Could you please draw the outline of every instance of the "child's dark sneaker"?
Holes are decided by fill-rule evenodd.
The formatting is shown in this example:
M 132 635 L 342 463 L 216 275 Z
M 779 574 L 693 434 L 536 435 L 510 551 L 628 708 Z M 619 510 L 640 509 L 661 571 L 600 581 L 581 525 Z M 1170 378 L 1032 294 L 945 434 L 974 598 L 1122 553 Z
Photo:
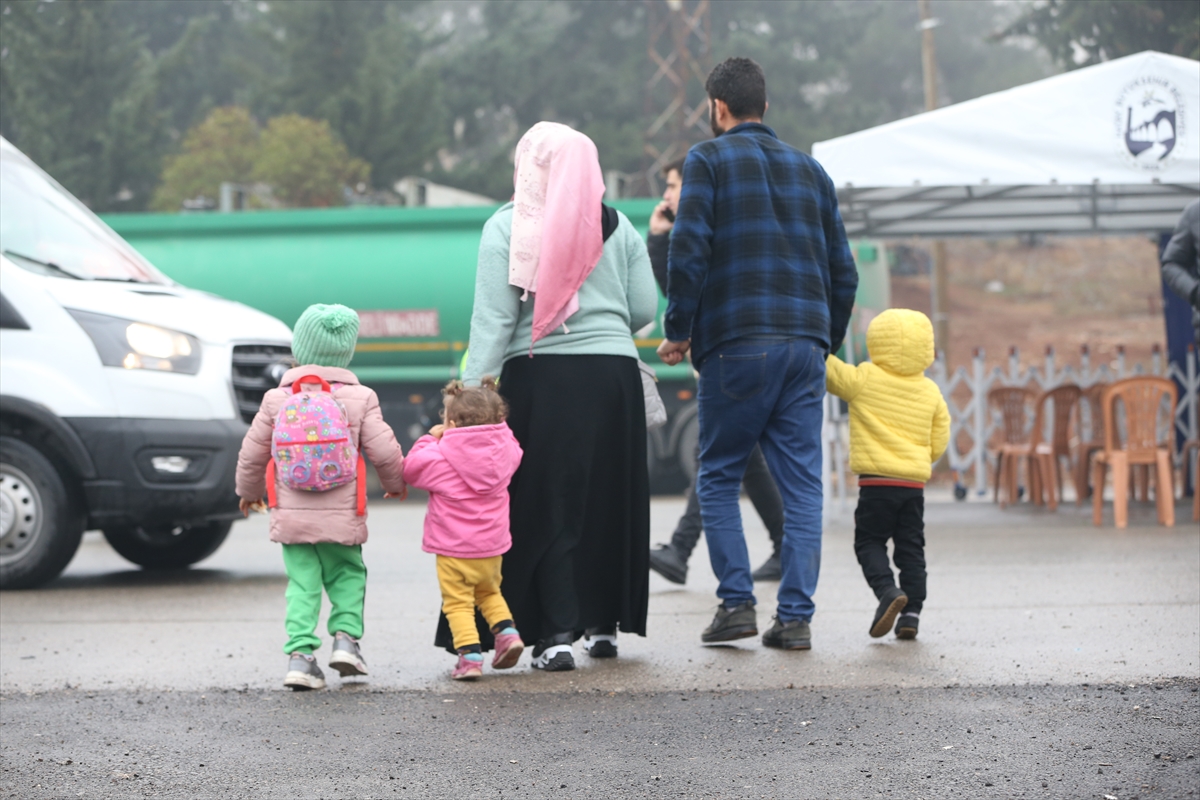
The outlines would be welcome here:
M 303 691 L 321 689 L 325 688 L 326 684 L 323 673 L 317 664 L 315 657 L 310 654 L 295 652 L 290 655 L 288 671 L 285 677 L 284 686 L 296 691 Z
M 758 632 L 755 605 L 750 601 L 729 609 L 724 602 L 719 606 L 712 622 L 702 633 L 701 638 L 703 643 L 719 643 L 743 638 L 756 636 Z
M 475 680 L 482 676 L 483 658 L 482 653 L 472 652 L 460 653 L 458 661 L 455 667 L 452 671 L 451 676 L 454 680 Z
M 685 584 L 687 573 L 687 559 L 674 549 L 671 544 L 659 545 L 650 551 L 649 560 L 650 568 L 658 573 L 667 580 L 676 584 Z
M 782 621 L 775 617 L 773 626 L 762 636 L 763 645 L 769 647 L 788 650 L 811 650 L 811 630 L 808 622 L 801 620 Z
M 606 626 L 608 627 L 590 628 L 585 631 L 583 648 L 591 658 L 616 658 L 618 654 L 616 640 L 616 626 Z
M 334 638 L 333 650 L 328 665 L 343 677 L 368 675 L 367 666 L 362 656 L 359 641 L 343 632 L 336 632 Z
M 517 630 L 512 627 L 508 627 L 494 635 L 495 641 L 495 648 L 492 666 L 496 669 L 507 669 L 516 665 L 524 649 L 524 645 Z
M 571 633 L 562 633 L 537 642 L 532 653 L 532 668 L 550 672 L 575 670 L 575 664 L 572 644 L 573 638 Z
M 891 628 L 898 614 L 908 604 L 908 598 L 900 588 L 892 587 L 881 596 L 870 631 L 870 636 L 876 638 L 883 637 Z
M 896 623 L 895 632 L 897 639 L 906 640 L 912 640 L 917 638 L 919 622 L 919 617 L 915 614 L 901 614 Z

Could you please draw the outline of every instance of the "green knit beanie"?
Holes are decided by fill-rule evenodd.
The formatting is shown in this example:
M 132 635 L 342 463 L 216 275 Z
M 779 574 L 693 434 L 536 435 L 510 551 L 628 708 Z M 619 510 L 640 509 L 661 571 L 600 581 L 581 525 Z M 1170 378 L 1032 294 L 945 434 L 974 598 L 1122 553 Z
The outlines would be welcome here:
M 304 311 L 294 326 L 292 351 L 298 365 L 313 365 L 344 368 L 349 365 L 353 357 L 359 329 L 359 318 L 354 310 L 342 305 L 313 304 Z

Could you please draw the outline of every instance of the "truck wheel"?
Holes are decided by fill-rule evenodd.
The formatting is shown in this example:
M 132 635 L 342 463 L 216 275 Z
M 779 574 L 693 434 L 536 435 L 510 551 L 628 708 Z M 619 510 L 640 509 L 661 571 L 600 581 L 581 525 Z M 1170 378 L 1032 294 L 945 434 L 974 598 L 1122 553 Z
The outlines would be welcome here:
M 680 468 L 686 477 L 689 487 L 694 485 L 698 471 L 699 422 L 698 415 L 694 415 L 685 422 L 677 441 L 677 457 Z
M 226 538 L 232 526 L 232 521 L 215 521 L 193 525 L 130 526 L 104 529 L 104 536 L 117 553 L 134 564 L 153 570 L 182 569 L 207 557 L 216 551 Z
M 0 436 L 0 589 L 20 589 L 36 587 L 58 576 L 76 553 L 83 533 L 84 521 L 53 464 L 36 448 L 16 438 Z

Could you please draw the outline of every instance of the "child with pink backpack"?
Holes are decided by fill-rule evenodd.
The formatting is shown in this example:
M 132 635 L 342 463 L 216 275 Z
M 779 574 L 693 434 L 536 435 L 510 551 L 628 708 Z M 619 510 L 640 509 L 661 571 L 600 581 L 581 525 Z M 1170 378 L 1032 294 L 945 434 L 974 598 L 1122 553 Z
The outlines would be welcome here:
M 290 658 L 284 685 L 294 690 L 322 689 L 327 684 L 312 652 L 321 645 L 316 630 L 324 589 L 332 606 L 327 628 L 334 641 L 329 665 L 344 677 L 368 674 L 361 650 L 366 574 L 361 545 L 367 540 L 364 453 L 375 467 L 387 497 L 402 497 L 405 492 L 402 449 L 382 416 L 377 395 L 347 369 L 354 352 L 359 326 L 357 312 L 344 306 L 316 304 L 305 310 L 294 327 L 292 351 L 300 366 L 287 370 L 276 389 L 268 390 L 243 442 L 237 464 L 236 487 L 242 513 L 262 509 L 264 494 L 271 511 L 270 539 L 282 544 L 284 566 L 288 575 L 285 654 Z

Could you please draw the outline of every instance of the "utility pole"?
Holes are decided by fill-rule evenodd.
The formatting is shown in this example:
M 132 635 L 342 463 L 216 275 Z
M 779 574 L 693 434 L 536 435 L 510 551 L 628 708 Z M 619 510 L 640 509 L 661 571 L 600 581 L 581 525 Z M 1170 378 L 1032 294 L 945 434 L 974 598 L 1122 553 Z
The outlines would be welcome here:
M 949 321 L 948 274 L 944 240 L 933 241 L 933 261 L 931 277 L 931 307 L 936 346 L 942 353 L 948 367 Z M 917 0 L 920 22 L 918 27 L 921 32 L 921 48 L 925 106 L 927 112 L 937 109 L 937 68 L 934 38 L 934 30 L 941 22 L 932 16 L 929 0 Z
M 649 196 L 660 194 L 660 170 L 667 163 L 685 154 L 692 143 L 710 135 L 707 123 L 707 101 L 704 86 L 709 69 L 711 32 L 710 27 L 710 0 L 644 0 L 647 14 L 649 63 L 655 69 L 645 86 L 644 116 L 653 120 L 644 132 L 645 180 Z

